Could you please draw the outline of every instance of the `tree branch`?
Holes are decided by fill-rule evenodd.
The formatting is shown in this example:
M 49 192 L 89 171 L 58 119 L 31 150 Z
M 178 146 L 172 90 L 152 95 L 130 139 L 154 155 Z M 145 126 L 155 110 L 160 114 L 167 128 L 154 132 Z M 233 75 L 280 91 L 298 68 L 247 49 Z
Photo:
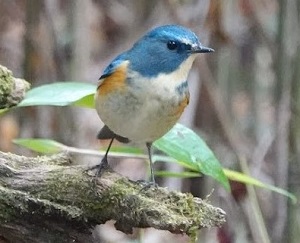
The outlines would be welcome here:
M 26 81 L 22 79 L 16 78 L 13 77 L 13 73 L 8 69 L 5 67 L 0 65 L 0 109 L 10 108 L 11 107 L 16 105 L 24 98 L 26 91 L 30 88 L 30 84 Z
M 116 228 L 126 233 L 131 233 L 134 227 L 142 228 L 151 227 L 176 233 L 185 233 L 193 236 L 198 229 L 220 226 L 225 222 L 225 212 L 221 209 L 210 205 L 207 201 L 195 198 L 191 195 L 178 192 L 171 192 L 164 188 L 153 188 L 143 189 L 143 184 L 131 181 L 109 170 L 105 171 L 102 177 L 95 182 L 93 180 L 93 172 L 86 172 L 84 167 L 70 164 L 70 157 L 64 154 L 31 158 L 0 152 L 0 234 L 12 242 L 42 242 L 46 239 L 50 242 L 72 242 L 75 238 L 77 242 L 91 242 L 90 228 L 98 224 L 102 224 L 109 220 L 114 220 Z

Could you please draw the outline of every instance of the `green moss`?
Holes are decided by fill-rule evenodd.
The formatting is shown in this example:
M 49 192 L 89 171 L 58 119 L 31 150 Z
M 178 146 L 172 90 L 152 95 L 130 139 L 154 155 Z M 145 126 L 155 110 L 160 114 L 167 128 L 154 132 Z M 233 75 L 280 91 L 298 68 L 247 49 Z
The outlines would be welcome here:
M 16 211 L 12 208 L 11 207 L 9 208 L 8 209 L 7 204 L 5 204 L 1 203 L 0 208 L 0 222 L 6 222 L 10 221 L 16 217 Z M 3 200 L 1 199 L 0 199 L 1 202 Z
M 101 196 L 98 196 L 95 203 L 94 202 L 90 203 L 93 205 L 90 205 L 92 209 L 93 214 L 94 214 L 96 210 L 97 212 L 101 212 L 101 216 L 102 218 L 106 218 L 106 216 L 112 215 L 115 213 L 109 212 L 109 208 L 111 210 L 122 210 L 122 208 L 128 208 L 128 205 L 130 205 L 133 205 L 131 201 L 131 204 L 127 201 L 131 199 L 127 196 L 133 195 L 135 190 L 134 187 L 128 181 L 128 180 L 122 178 L 122 179 L 115 180 L 113 186 L 112 184 L 108 190 L 101 190 Z M 116 205 L 116 207 L 112 207 L 111 205 Z
M 9 221 L 17 217 L 20 212 L 25 212 L 28 210 L 25 208 L 21 206 L 25 204 L 23 195 L 20 195 L 20 192 L 13 190 L 0 186 L 0 220 L 6 222 L 4 221 Z M 10 204 L 10 207 L 6 206 Z M 18 209 L 19 211 L 16 210 Z
M 67 218 L 72 219 L 82 219 L 82 212 L 79 208 L 72 206 L 65 206 L 52 202 L 48 200 L 38 199 L 32 197 L 29 194 L 22 192 L 8 189 L 4 187 L 0 187 L 0 197 L 1 195 L 0 202 L 0 222 L 8 222 L 12 221 L 16 218 L 18 218 L 22 215 L 30 215 L 34 213 L 36 215 L 42 215 L 53 214 L 53 212 L 59 212 Z M 7 207 L 8 204 L 11 207 Z
M 91 182 L 83 178 L 80 174 L 80 172 L 75 173 L 67 172 L 69 171 L 63 168 L 60 170 L 53 170 L 54 172 L 48 174 L 48 178 L 46 179 L 44 187 L 35 195 L 41 198 L 46 198 L 53 201 L 58 202 L 62 202 L 63 199 L 67 200 L 68 205 L 72 205 L 73 203 L 72 197 L 80 198 L 82 196 L 87 196 L 86 188 L 88 188 L 87 183 Z M 54 198 L 49 198 L 49 195 L 54 195 Z M 70 198 L 65 195 L 73 196 Z M 61 166 L 57 166 L 58 169 Z
M 14 84 L 13 80 L 14 80 L 12 72 L 5 67 L 0 65 L 0 107 L 4 106 L 7 97 L 10 93 L 14 86 Z
M 192 227 L 194 226 L 190 227 L 188 231 L 187 230 L 187 234 L 189 237 L 189 241 L 190 243 L 194 243 L 196 242 L 198 238 L 199 228 L 196 226 Z
M 0 114 L 4 109 L 9 108 L 18 104 L 24 97 L 26 91 L 30 89 L 30 84 L 26 81 L 22 79 L 15 78 L 14 79 L 13 74 L 10 70 L 5 67 L 0 65 L 0 110 Z

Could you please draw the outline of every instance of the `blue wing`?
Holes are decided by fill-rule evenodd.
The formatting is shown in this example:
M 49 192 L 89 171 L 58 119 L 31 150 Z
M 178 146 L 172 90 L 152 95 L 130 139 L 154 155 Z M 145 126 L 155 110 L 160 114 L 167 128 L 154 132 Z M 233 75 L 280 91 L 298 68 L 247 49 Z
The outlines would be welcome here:
M 100 80 L 105 78 L 113 74 L 116 69 L 126 60 L 126 53 L 123 53 L 118 56 L 107 66 L 103 72 L 103 73 L 99 79 Z

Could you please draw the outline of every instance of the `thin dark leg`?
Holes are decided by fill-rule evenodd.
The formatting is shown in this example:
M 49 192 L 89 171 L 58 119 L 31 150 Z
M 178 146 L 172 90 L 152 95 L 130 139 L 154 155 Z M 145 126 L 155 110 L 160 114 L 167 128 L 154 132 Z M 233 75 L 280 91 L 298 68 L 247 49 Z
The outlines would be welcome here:
M 152 182 L 154 186 L 155 184 L 154 172 L 153 168 L 152 155 L 152 143 L 148 142 L 146 144 L 148 151 L 149 158 L 150 164 L 150 172 L 151 184 Z
M 114 140 L 114 138 L 112 138 L 109 144 L 105 154 L 100 163 L 97 167 L 97 172 L 96 170 L 95 178 L 99 177 L 99 175 L 100 177 L 103 169 L 108 167 L 108 161 L 107 159 L 108 153 Z

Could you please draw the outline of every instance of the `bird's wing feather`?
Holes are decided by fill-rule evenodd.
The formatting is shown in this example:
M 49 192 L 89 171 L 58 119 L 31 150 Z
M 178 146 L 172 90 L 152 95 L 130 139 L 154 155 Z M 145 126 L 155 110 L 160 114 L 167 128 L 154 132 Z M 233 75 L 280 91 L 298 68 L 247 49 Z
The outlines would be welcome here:
M 100 86 L 105 79 L 106 78 L 114 74 L 117 69 L 126 61 L 124 52 L 123 54 L 122 54 L 118 56 L 104 69 L 103 73 L 99 79 L 99 82 L 98 87 Z
M 106 96 L 111 93 L 113 92 L 117 92 L 121 89 L 122 89 L 126 88 L 127 72 L 127 68 L 129 64 L 129 61 L 123 58 L 124 53 L 122 55 L 115 59 L 104 71 L 103 75 L 100 77 L 99 82 L 97 89 L 98 95 L 101 96 Z

